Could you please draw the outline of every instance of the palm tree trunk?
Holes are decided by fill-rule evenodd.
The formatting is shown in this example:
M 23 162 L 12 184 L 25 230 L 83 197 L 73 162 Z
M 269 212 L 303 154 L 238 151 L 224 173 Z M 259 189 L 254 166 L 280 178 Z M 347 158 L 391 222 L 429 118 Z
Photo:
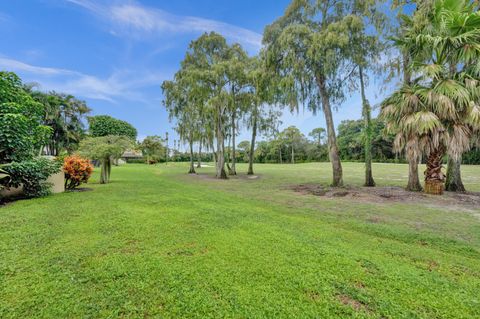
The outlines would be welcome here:
M 295 156 L 294 149 L 294 145 L 292 144 L 291 150 L 292 148 L 291 157 L 291 163 L 294 164 L 295 164 Z
M 107 183 L 109 183 L 111 174 L 112 160 L 111 158 L 108 158 L 107 163 Z
M 439 195 L 443 194 L 445 177 L 442 171 L 443 165 L 442 163 L 444 154 L 445 152 L 443 147 L 439 147 L 432 151 L 428 157 L 427 164 L 427 168 L 425 172 L 425 190 L 426 194 Z
M 446 181 L 445 190 L 453 192 L 465 192 L 466 190 L 463 183 L 461 176 L 461 157 L 456 160 L 450 156 L 448 161 Z
M 372 135 L 373 133 L 371 119 L 371 108 L 369 102 L 366 97 L 365 90 L 365 85 L 364 80 L 363 69 L 360 65 L 359 70 L 361 92 L 363 108 L 364 123 L 365 137 L 364 145 L 365 151 L 365 182 L 364 186 L 369 187 L 375 187 L 375 182 L 373 177 L 372 168 Z
M 254 155 L 256 139 L 257 129 L 257 118 L 255 114 L 252 129 L 252 135 L 250 148 L 249 157 L 249 165 L 247 175 L 254 175 L 253 166 Z
M 201 154 L 202 148 L 202 144 L 200 141 L 199 148 L 197 163 L 197 168 L 201 168 L 201 160 L 202 152 Z
M 327 127 L 329 154 L 330 161 L 332 165 L 333 177 L 332 186 L 337 187 L 343 186 L 343 172 L 338 149 L 331 107 L 329 97 L 326 86 L 325 79 L 323 75 L 319 74 L 316 78 L 317 78 L 317 82 L 322 101 L 322 105 Z
M 100 180 L 100 184 L 106 184 L 108 183 L 107 172 L 108 171 L 107 164 L 108 159 L 104 159 L 102 160 L 101 161 L 101 165 Z
M 418 169 L 418 159 L 416 158 L 410 157 L 409 159 L 408 157 L 409 166 L 409 170 L 408 181 L 406 189 L 408 191 L 418 192 L 423 190 L 423 189 L 420 183 Z

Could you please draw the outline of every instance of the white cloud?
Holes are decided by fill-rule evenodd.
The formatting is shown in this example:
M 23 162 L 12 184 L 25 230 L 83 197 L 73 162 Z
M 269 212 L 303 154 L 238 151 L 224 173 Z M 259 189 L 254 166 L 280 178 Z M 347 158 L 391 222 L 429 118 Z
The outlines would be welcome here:
M 52 90 L 72 94 L 84 98 L 103 100 L 115 103 L 118 98 L 145 103 L 151 102 L 146 99 L 138 92 L 140 88 L 157 85 L 167 78 L 164 74 L 147 71 L 139 71 L 119 70 L 115 71 L 109 76 L 105 78 L 101 78 L 79 72 L 66 69 L 48 67 L 36 66 L 12 59 L 0 56 L 0 70 L 4 70 L 13 71 L 19 73 L 25 81 L 33 81 L 41 84 L 41 88 L 47 90 Z
M 74 75 L 79 73 L 70 71 L 69 70 L 53 68 L 45 67 L 40 67 L 21 62 L 20 61 L 3 57 L 0 56 L 0 68 L 11 71 L 21 71 L 33 74 L 41 75 L 45 76 L 60 75 Z
M 109 5 L 102 6 L 89 0 L 66 0 L 69 2 L 81 6 L 111 22 L 113 26 L 118 29 L 111 34 L 121 33 L 135 37 L 140 37 L 156 35 L 167 35 L 178 34 L 201 33 L 214 31 L 223 35 L 228 39 L 235 42 L 239 42 L 247 48 L 255 50 L 259 50 L 261 46 L 262 35 L 250 30 L 219 21 L 197 17 L 175 15 L 165 11 L 156 8 L 146 7 L 131 1 Z

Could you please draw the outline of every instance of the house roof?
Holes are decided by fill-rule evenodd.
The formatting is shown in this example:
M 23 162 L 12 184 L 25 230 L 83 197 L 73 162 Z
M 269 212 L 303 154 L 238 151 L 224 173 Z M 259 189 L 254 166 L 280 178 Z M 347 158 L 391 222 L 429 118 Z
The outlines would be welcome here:
M 123 153 L 122 158 L 142 158 L 143 156 L 144 155 L 140 152 L 136 151 L 127 151 Z

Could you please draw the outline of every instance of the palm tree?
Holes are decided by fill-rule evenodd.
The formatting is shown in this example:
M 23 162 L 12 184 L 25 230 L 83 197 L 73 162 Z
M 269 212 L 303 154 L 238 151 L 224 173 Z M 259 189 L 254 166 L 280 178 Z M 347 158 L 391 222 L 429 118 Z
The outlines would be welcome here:
M 74 96 L 54 92 L 45 93 L 38 91 L 34 91 L 32 87 L 28 87 L 28 91 L 35 100 L 43 104 L 44 108 L 43 123 L 52 128 L 52 134 L 47 144 L 46 149 L 47 153 L 51 155 L 58 155 L 63 151 L 73 152 L 77 148 L 80 141 L 85 136 L 84 118 L 91 111 L 84 101 L 78 100 Z
M 480 82 L 478 78 L 480 67 L 477 62 L 480 52 L 478 45 L 480 38 L 480 16 L 469 1 L 448 1 L 438 0 L 433 3 L 427 23 L 420 28 L 413 29 L 403 40 L 403 45 L 408 46 L 412 61 L 411 70 L 419 76 L 410 84 L 405 84 L 382 103 L 382 116 L 386 119 L 388 129 L 396 133 L 395 147 L 417 156 L 424 153 L 427 157 L 427 168 L 425 172 L 425 189 L 427 193 L 438 194 L 443 191 L 445 176 L 442 171 L 443 157 L 447 154 L 456 161 L 470 148 L 472 131 L 480 126 L 480 111 L 479 100 Z

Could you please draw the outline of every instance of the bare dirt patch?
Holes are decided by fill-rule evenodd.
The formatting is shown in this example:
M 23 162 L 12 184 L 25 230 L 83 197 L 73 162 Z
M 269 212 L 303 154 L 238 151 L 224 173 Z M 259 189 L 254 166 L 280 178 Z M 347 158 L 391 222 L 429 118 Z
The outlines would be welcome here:
M 344 294 L 336 296 L 338 297 L 336 298 L 344 305 L 352 307 L 355 311 L 369 311 L 368 307 L 363 303 L 357 300 L 356 300 L 349 296 Z
M 360 202 L 377 203 L 416 203 L 431 206 L 457 210 L 480 211 L 480 193 L 476 192 L 456 193 L 447 192 L 442 196 L 429 195 L 419 192 L 410 192 L 400 187 L 358 187 L 348 186 L 341 188 L 334 188 L 316 184 L 302 184 L 290 186 L 290 189 L 302 195 L 312 195 L 327 198 L 343 198 Z M 372 219 L 372 223 L 379 222 Z

